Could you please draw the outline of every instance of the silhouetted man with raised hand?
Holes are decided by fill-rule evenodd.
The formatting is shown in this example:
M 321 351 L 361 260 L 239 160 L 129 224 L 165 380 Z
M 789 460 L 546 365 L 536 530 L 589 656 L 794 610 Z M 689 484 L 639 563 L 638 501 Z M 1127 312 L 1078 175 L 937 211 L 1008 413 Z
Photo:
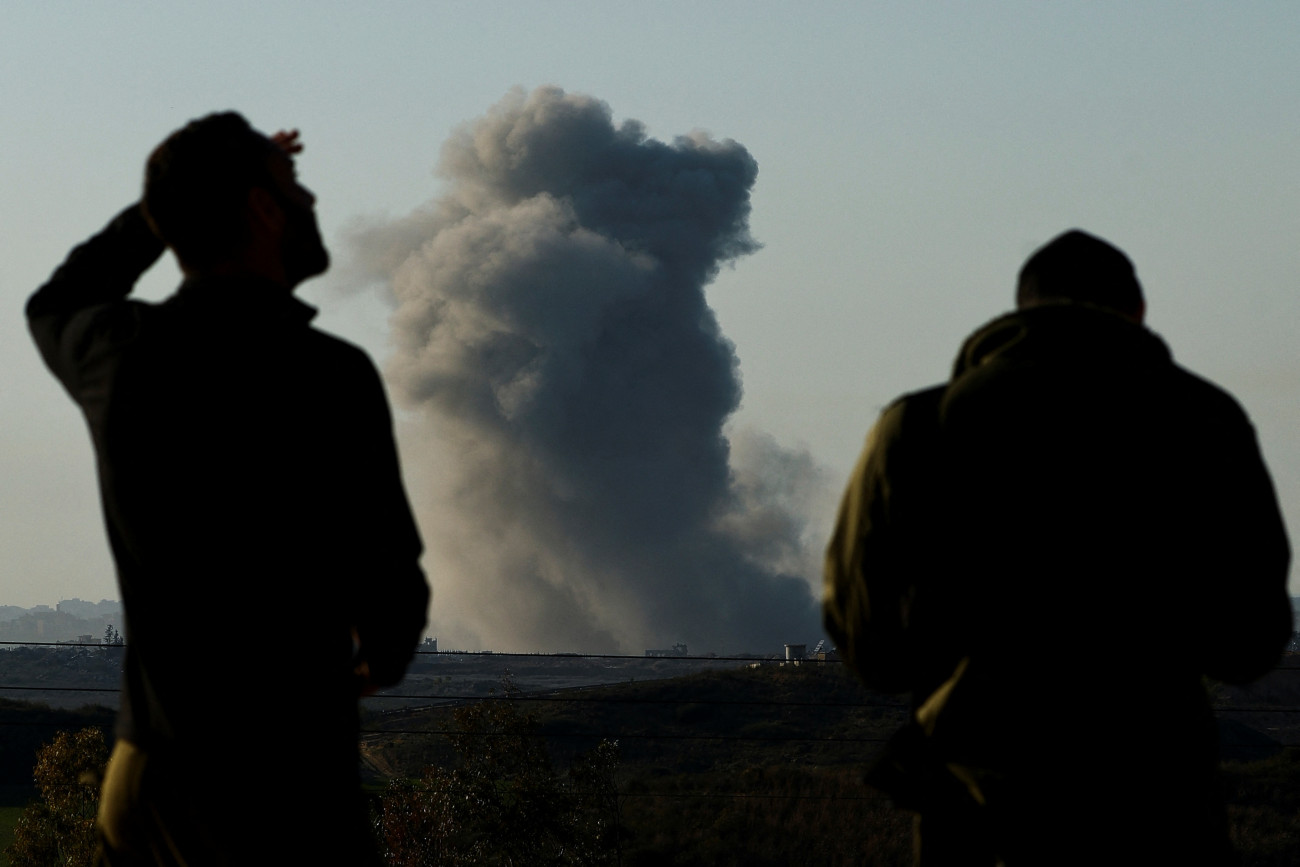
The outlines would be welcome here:
M 1217 732 L 1201 678 L 1246 682 L 1269 671 L 1289 639 L 1288 543 L 1272 486 L 1247 417 L 1228 394 L 1174 364 L 1164 343 L 1142 325 L 1146 306 L 1131 264 L 1124 254 L 1099 238 L 1071 230 L 1033 254 L 1020 273 L 1016 311 L 986 325 L 965 341 L 948 384 L 904 396 L 883 410 L 846 492 L 826 562 L 825 620 L 828 631 L 869 687 L 914 695 L 915 720 L 894 738 L 868 779 L 918 814 L 919 865 L 1222 864 L 1233 861 L 1217 773 Z
M 378 374 L 362 350 L 309 326 L 315 310 L 292 296 L 295 286 L 329 266 L 314 215 L 314 196 L 295 179 L 292 156 L 300 150 L 296 132 L 265 137 L 232 112 L 198 119 L 170 136 L 148 159 L 143 197 L 73 253 L 26 305 L 31 331 L 48 365 L 84 411 L 95 446 L 103 509 L 125 609 L 127 646 L 118 739 L 105 780 L 99 820 L 102 864 L 377 864 L 359 786 L 357 697 L 400 679 L 424 627 L 429 589 L 417 561 L 422 548 L 401 483 L 388 406 Z M 158 305 L 128 299 L 135 281 L 163 253 L 164 243 L 175 252 L 185 278 L 177 293 Z

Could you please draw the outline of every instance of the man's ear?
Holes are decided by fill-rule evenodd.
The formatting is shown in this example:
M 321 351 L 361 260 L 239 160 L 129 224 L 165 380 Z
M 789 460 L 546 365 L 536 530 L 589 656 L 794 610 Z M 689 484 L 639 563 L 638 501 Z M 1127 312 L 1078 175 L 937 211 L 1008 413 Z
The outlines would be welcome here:
M 249 190 L 248 199 L 248 206 L 251 222 L 255 230 L 259 228 L 278 234 L 282 231 L 286 221 L 286 215 L 278 200 L 265 187 L 255 186 Z

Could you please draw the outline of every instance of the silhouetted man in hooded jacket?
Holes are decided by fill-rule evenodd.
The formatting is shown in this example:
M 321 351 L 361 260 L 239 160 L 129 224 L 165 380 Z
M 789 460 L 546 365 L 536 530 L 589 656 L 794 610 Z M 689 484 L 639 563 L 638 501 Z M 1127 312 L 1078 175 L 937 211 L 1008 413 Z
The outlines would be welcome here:
M 95 446 L 103 510 L 125 610 L 127 646 L 118 739 L 105 780 L 98 823 L 102 864 L 208 864 L 376 863 L 359 786 L 357 696 L 400 679 L 425 624 L 429 588 L 417 562 L 422 548 L 402 487 L 387 403 L 378 374 L 362 350 L 311 327 L 314 310 L 292 296 L 293 288 L 329 265 L 313 214 L 314 197 L 294 177 L 297 133 L 262 136 L 234 113 L 197 119 L 168 138 L 148 159 L 144 196 L 73 253 L 26 305 L 30 328 L 48 365 L 84 412 Z M 159 305 L 129 299 L 134 282 L 164 251 L 164 243 L 174 251 L 186 277 L 178 292 Z
M 826 560 L 825 623 L 847 659 L 872 689 L 913 693 L 915 721 L 895 738 L 868 778 L 918 814 L 918 864 L 1221 864 L 1232 860 L 1217 773 L 1217 733 L 1201 678 L 1240 682 L 1258 678 L 1276 662 L 1291 633 L 1291 610 L 1286 588 L 1290 551 L 1273 489 L 1248 419 L 1230 395 L 1174 364 L 1164 343 L 1142 325 L 1146 306 L 1128 257 L 1102 240 L 1072 230 L 1035 253 L 1021 271 L 1016 311 L 988 323 L 965 341 L 948 384 L 902 397 L 882 412 L 847 489 Z

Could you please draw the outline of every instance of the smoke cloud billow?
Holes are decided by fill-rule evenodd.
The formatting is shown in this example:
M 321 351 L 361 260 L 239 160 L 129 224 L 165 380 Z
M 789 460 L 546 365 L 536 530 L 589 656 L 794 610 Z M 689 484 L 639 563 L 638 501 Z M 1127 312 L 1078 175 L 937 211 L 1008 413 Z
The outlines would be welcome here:
M 705 300 L 704 288 L 723 264 L 758 249 L 746 225 L 758 165 L 742 145 L 696 133 L 665 143 L 650 139 L 636 120 L 614 125 L 606 103 L 553 88 L 512 92 L 484 117 L 458 130 L 443 147 L 439 168 L 448 192 L 421 212 L 356 233 L 359 260 L 392 287 L 395 348 L 386 372 L 400 405 L 411 410 L 433 455 L 406 455 L 438 469 L 412 492 L 433 560 L 433 623 L 444 645 L 528 651 L 576 650 L 634 652 L 686 640 L 693 652 L 768 650 L 821 635 L 812 589 L 818 562 L 800 506 L 818 474 L 808 455 L 788 452 L 761 435 L 748 437 L 737 466 L 724 427 L 741 395 L 736 357 Z

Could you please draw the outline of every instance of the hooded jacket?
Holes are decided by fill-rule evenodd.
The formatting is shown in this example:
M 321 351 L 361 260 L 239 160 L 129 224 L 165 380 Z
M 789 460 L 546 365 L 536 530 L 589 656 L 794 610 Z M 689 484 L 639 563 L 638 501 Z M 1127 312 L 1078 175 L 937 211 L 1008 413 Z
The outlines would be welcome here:
M 998 317 L 965 341 L 947 384 L 900 398 L 882 412 L 847 489 L 826 558 L 824 615 L 827 631 L 870 688 L 912 693 L 927 760 L 958 771 L 977 801 L 1023 798 L 1026 790 L 1068 792 L 1079 804 L 1110 796 L 1136 765 L 1143 787 L 1179 788 L 1201 806 L 1211 801 L 1217 741 L 1201 678 L 1246 682 L 1270 670 L 1290 637 L 1292 615 L 1286 587 L 1290 551 L 1272 485 L 1247 418 L 1232 396 L 1175 364 L 1165 344 L 1148 329 L 1101 308 L 1059 302 Z M 910 788 L 918 776 L 905 758 L 884 776 L 898 790 Z M 905 797 L 925 813 L 926 793 L 913 789 Z

